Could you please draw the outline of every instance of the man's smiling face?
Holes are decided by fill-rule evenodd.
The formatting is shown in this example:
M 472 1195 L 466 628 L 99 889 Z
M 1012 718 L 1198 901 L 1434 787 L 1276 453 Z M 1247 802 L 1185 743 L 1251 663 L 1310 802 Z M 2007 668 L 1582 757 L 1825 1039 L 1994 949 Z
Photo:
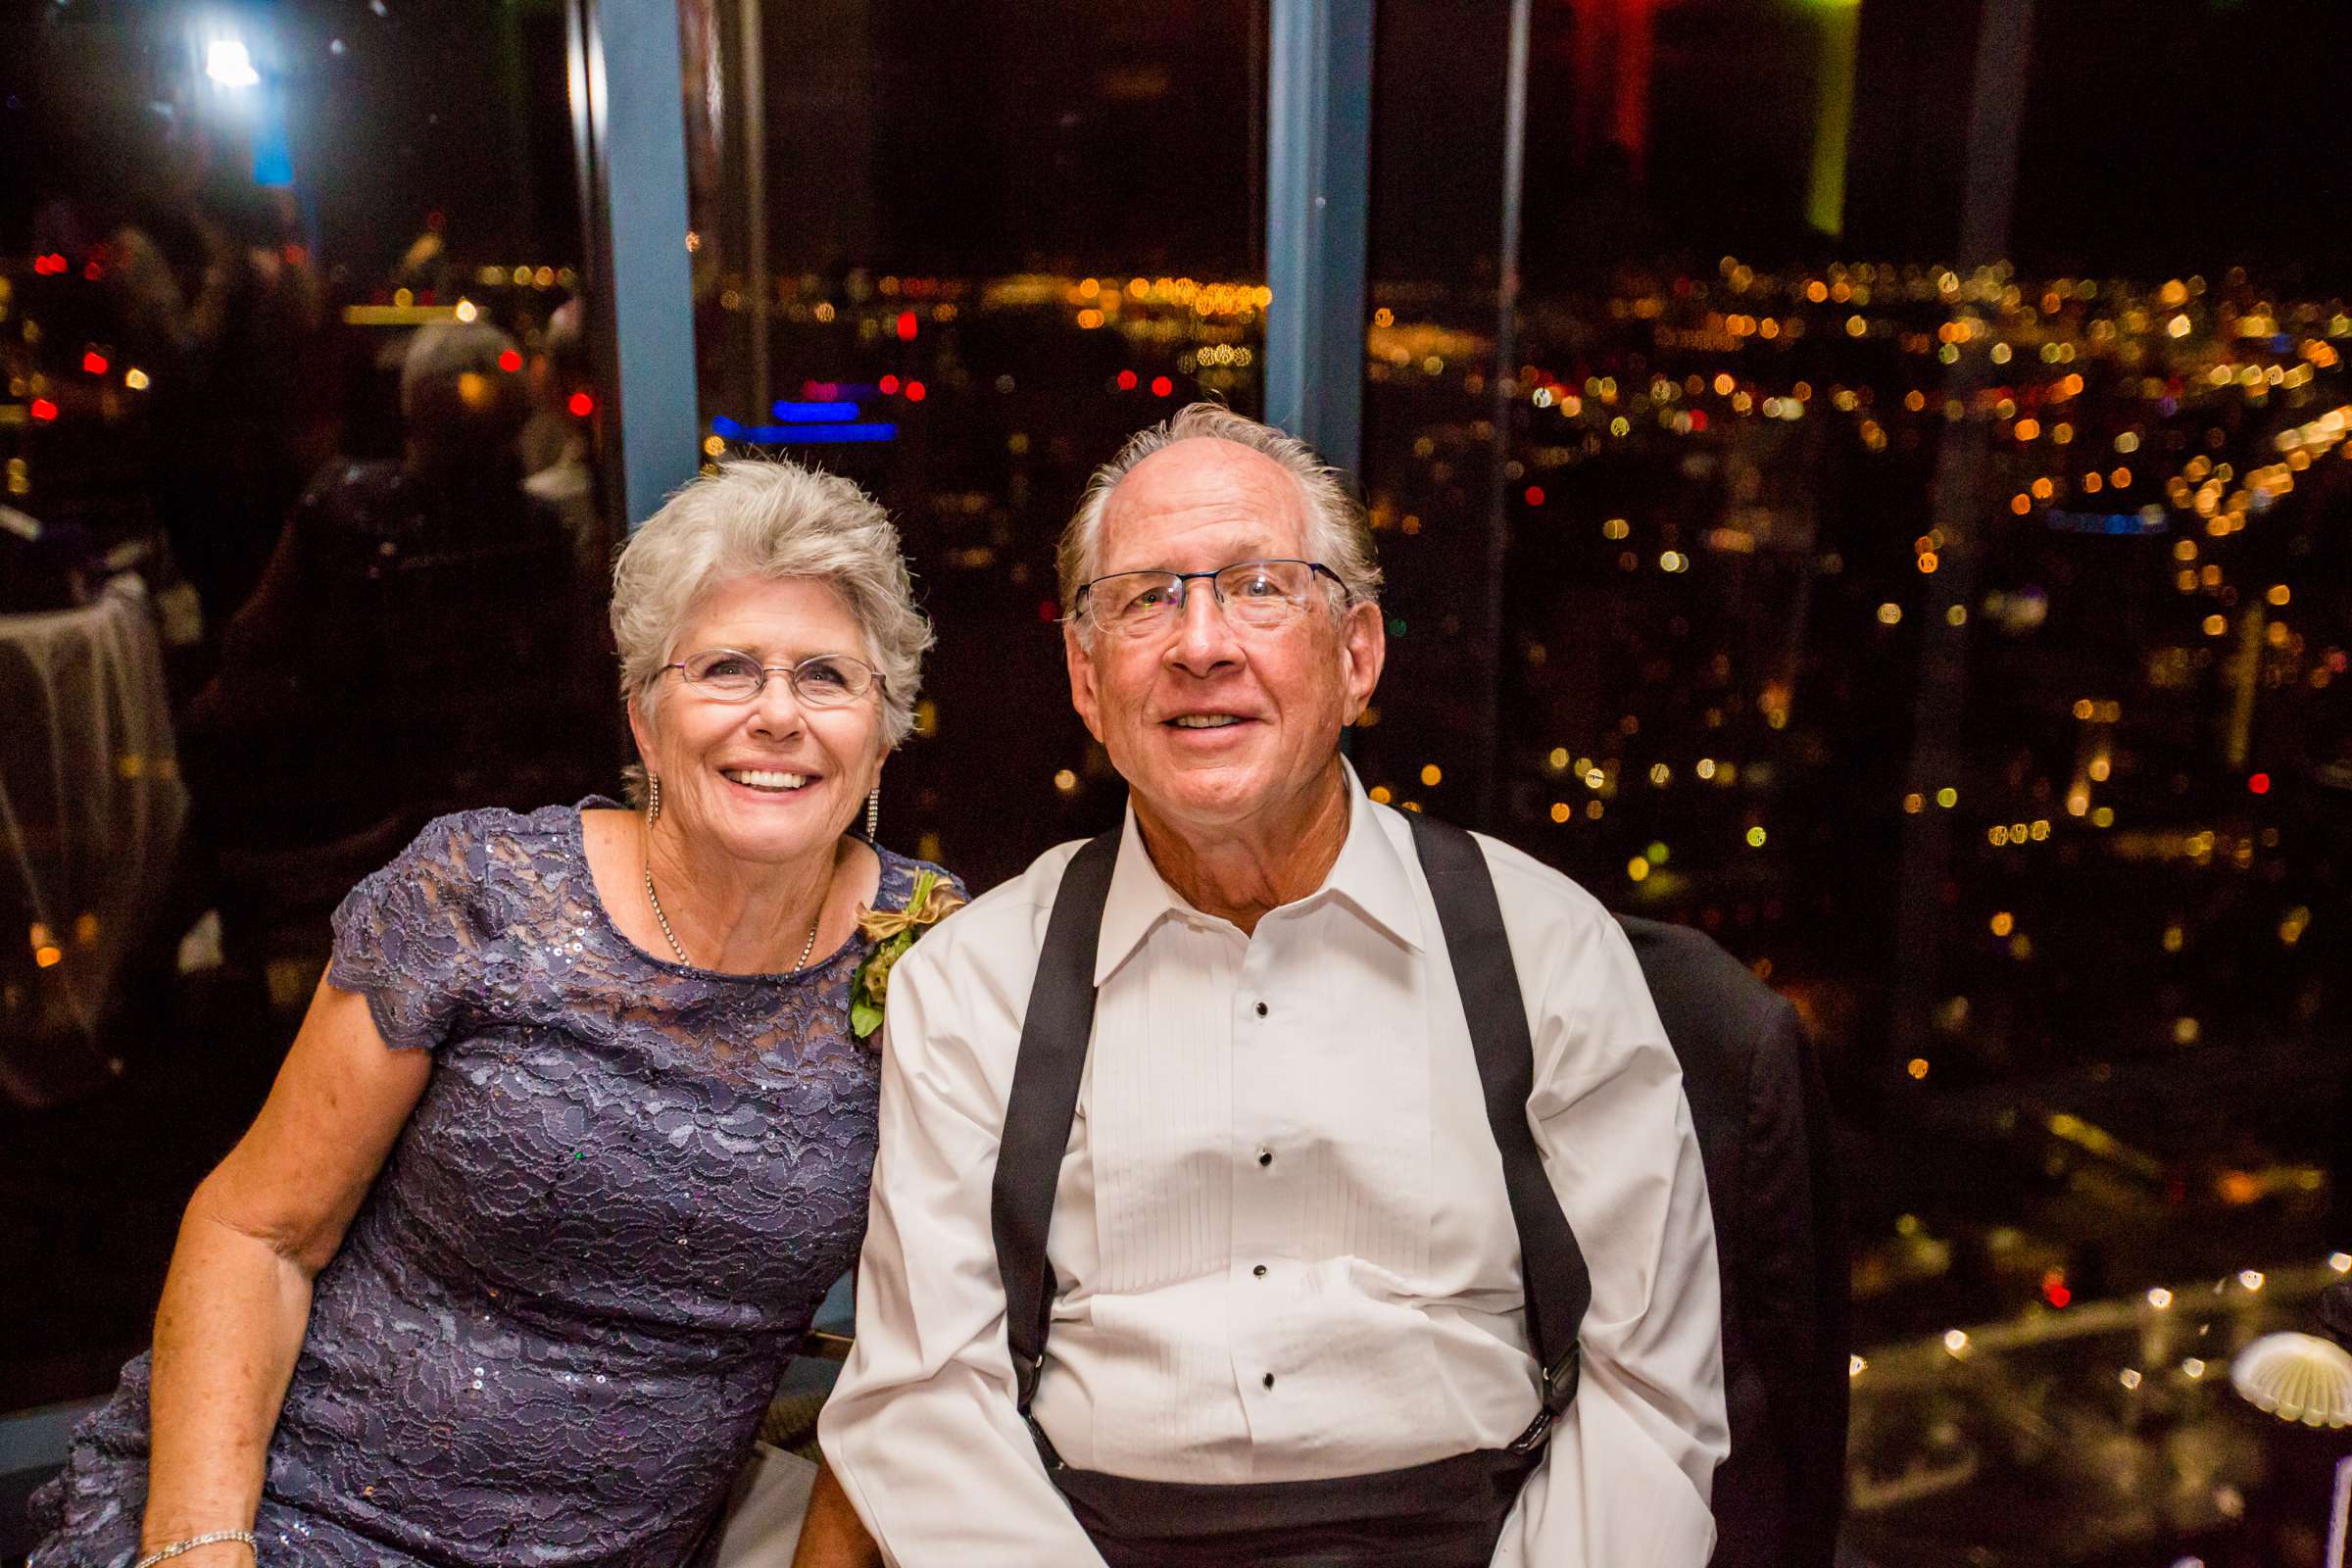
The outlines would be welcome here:
M 1138 808 L 1181 832 L 1228 829 L 1301 796 L 1332 762 L 1341 729 L 1360 712 L 1377 682 L 1386 646 L 1378 609 L 1358 603 L 1335 617 L 1320 576 L 1299 613 L 1276 626 L 1235 625 L 1218 606 L 1209 581 L 1190 582 L 1184 607 L 1170 624 L 1141 637 L 1073 622 L 1064 635 L 1074 705 L 1137 798 Z M 1303 493 L 1295 478 L 1271 459 L 1233 442 L 1203 437 L 1178 441 L 1143 461 L 1118 483 L 1103 514 L 1093 570 L 1097 576 L 1131 570 L 1203 571 L 1260 559 L 1314 559 Z

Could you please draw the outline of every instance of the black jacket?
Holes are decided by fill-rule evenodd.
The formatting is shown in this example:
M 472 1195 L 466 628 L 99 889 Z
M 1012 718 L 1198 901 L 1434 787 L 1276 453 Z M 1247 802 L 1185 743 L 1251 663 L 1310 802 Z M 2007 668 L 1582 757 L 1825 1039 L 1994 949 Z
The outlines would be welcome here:
M 1826 1568 L 1832 1561 L 1843 1498 L 1847 1408 L 1847 1264 L 1827 1104 L 1809 1040 L 1793 1008 L 1709 938 L 1693 929 L 1621 916 L 1681 1067 L 1713 1209 L 1722 1277 L 1725 1367 L 1732 1451 L 1714 1479 L 1713 1505 L 1719 1531 L 1713 1568 Z

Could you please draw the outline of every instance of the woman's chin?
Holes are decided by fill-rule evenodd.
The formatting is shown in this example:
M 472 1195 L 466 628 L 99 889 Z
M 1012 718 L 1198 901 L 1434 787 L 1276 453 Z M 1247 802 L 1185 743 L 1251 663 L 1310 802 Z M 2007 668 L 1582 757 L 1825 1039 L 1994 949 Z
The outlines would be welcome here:
M 733 806 L 713 827 L 717 847 L 741 861 L 762 864 L 784 864 L 819 855 L 829 855 L 845 824 L 836 820 L 823 800 L 813 799 L 780 803 L 759 803 L 748 809 Z

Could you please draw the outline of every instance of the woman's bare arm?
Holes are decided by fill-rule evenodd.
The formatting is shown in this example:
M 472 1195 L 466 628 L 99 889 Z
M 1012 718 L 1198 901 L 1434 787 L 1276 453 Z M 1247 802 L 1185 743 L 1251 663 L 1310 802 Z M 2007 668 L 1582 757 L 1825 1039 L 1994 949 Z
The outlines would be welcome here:
M 321 983 L 256 1123 L 195 1192 L 183 1219 L 159 1308 L 154 1343 L 151 1405 L 152 1454 L 142 1540 L 146 1549 L 213 1531 L 250 1528 L 259 1503 L 266 1452 L 305 1333 L 314 1276 L 331 1257 L 426 1084 L 432 1065 L 429 1052 L 389 1050 L 373 1023 L 364 998 Z M 175 1559 L 175 1568 L 199 1568 L 244 1561 L 246 1549 L 233 1544 L 203 1548 Z

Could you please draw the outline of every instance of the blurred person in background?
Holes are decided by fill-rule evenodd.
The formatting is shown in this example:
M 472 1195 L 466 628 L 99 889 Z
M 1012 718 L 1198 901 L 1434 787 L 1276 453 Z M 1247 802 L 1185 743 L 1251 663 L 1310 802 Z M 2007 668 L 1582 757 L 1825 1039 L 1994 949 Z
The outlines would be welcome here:
M 552 313 L 527 367 L 532 410 L 519 436 L 525 490 L 560 509 L 581 568 L 592 575 L 600 574 L 612 542 L 596 500 L 589 425 L 581 408 L 592 407 L 592 376 L 583 327 L 581 302 L 575 296 Z
M 580 793 L 602 772 L 598 683 L 588 655 L 596 585 L 584 576 L 559 508 L 526 492 L 515 441 L 529 410 L 514 340 L 488 323 L 448 321 L 421 328 L 408 347 L 400 376 L 404 454 L 400 461 L 335 461 L 315 478 L 282 530 L 262 583 L 225 632 L 221 671 L 188 715 L 190 785 L 219 844 L 322 844 L 406 812 L 411 820 L 488 799 L 521 801 Z

